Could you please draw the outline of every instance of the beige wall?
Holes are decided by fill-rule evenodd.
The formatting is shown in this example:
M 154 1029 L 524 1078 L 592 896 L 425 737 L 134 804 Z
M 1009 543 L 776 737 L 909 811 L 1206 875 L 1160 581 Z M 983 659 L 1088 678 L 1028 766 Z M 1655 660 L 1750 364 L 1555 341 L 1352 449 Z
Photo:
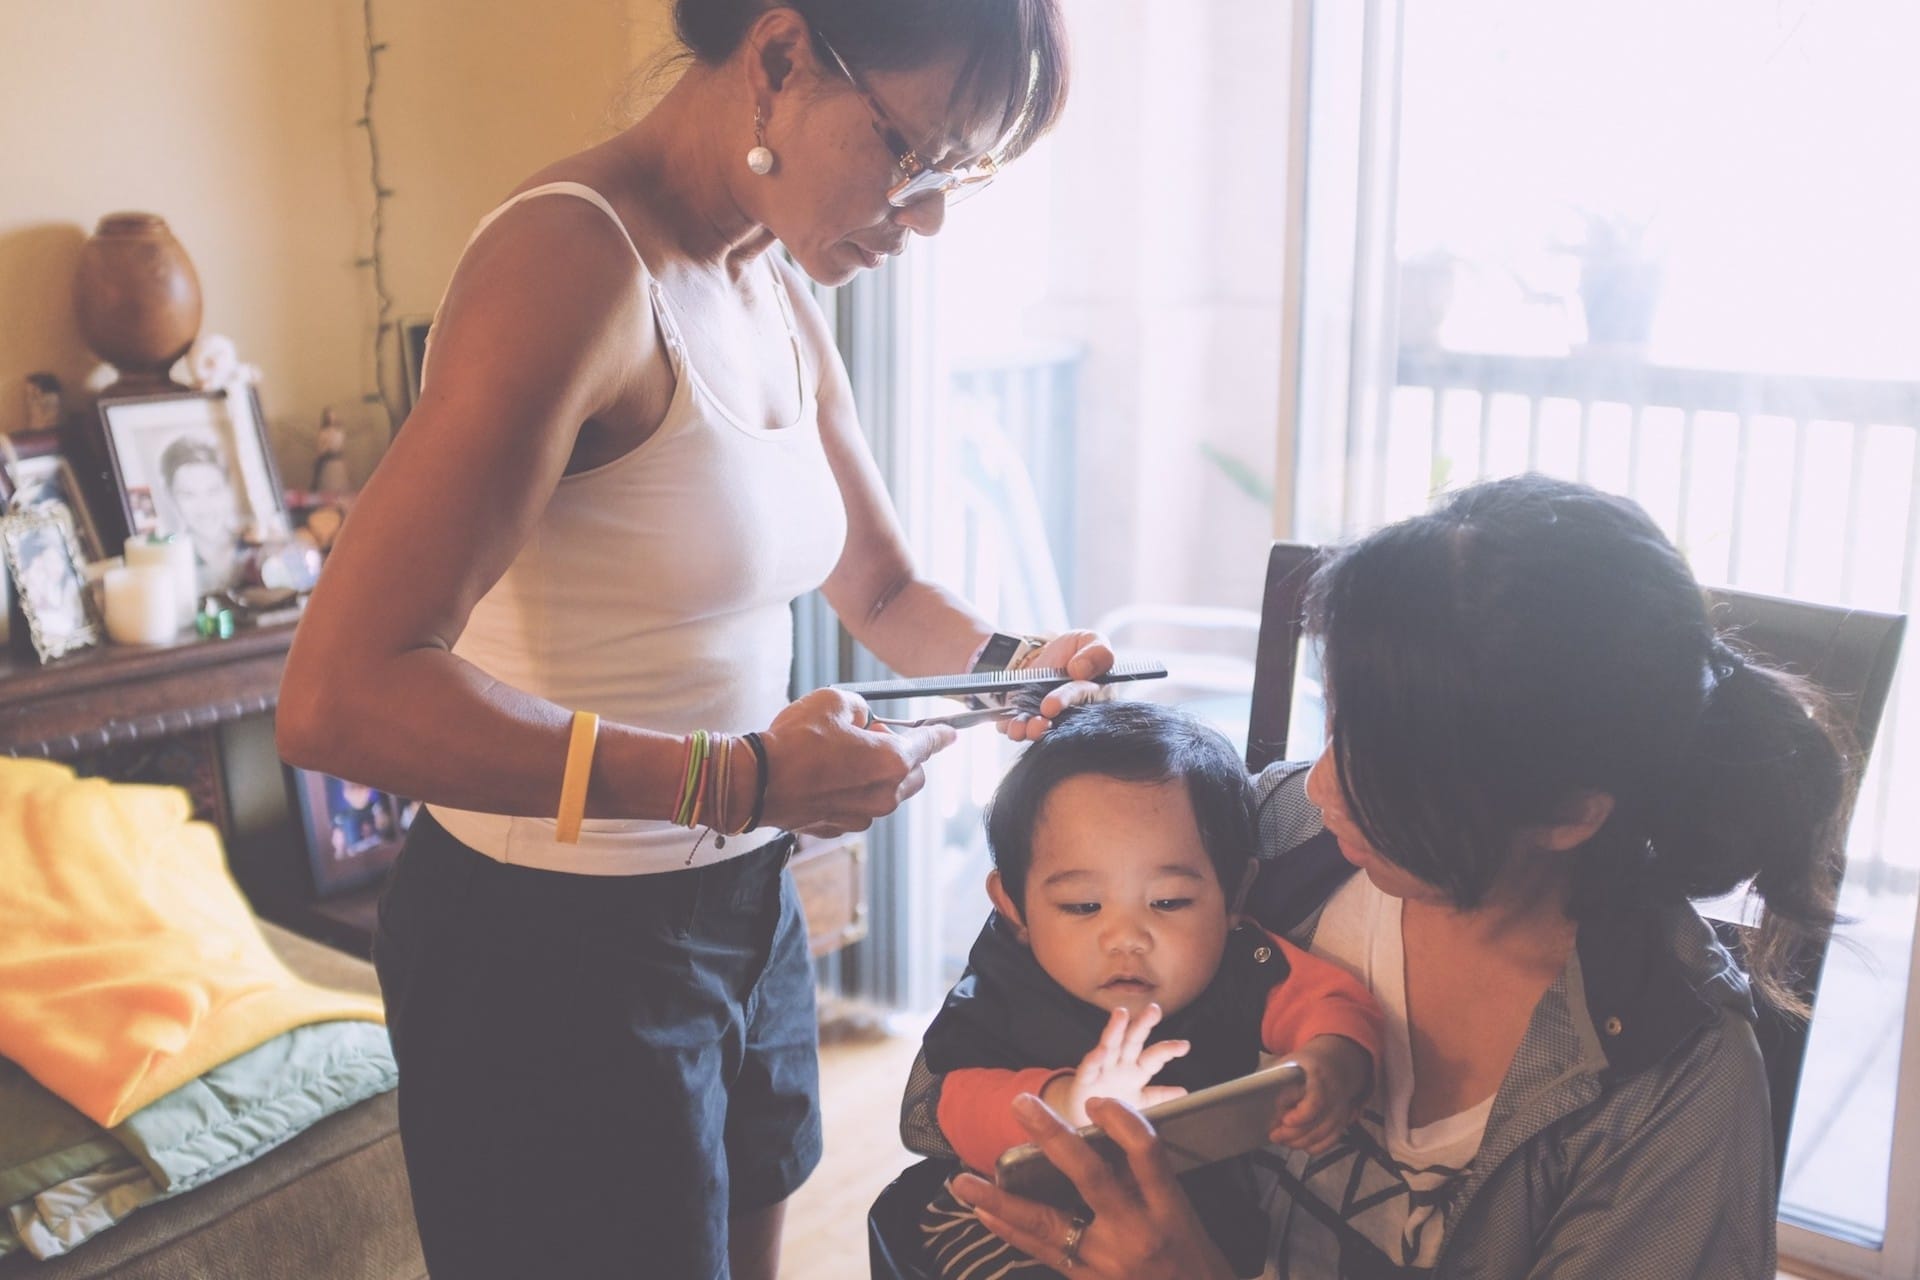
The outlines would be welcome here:
M 348 426 L 355 481 L 365 477 L 387 435 L 384 413 L 361 399 L 374 385 L 371 275 L 354 263 L 369 251 L 371 204 L 366 137 L 356 128 L 366 81 L 362 0 L 0 0 L 0 431 L 22 425 L 21 378 L 45 368 L 73 389 L 101 373 L 74 326 L 69 287 L 79 246 L 102 214 L 129 208 L 161 213 L 194 260 L 204 292 L 203 332 L 226 333 L 263 373 L 260 389 L 286 482 L 303 484 L 311 464 L 311 433 L 323 407 L 332 406 Z M 377 36 L 391 46 L 383 56 L 374 110 L 387 186 L 386 273 L 398 316 L 431 312 L 472 222 L 533 168 L 605 136 L 619 124 L 629 69 L 656 56 L 667 32 L 664 0 L 372 0 Z

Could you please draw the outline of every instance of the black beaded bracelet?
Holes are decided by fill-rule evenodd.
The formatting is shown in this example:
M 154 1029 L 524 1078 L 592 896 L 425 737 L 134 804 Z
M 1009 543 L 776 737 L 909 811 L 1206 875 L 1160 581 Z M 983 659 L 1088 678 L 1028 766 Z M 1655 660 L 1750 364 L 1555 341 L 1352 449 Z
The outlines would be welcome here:
M 743 831 L 752 831 L 760 826 L 768 788 L 770 771 L 767 753 L 757 733 L 749 732 L 743 735 L 756 760 L 756 781 L 750 816 Z

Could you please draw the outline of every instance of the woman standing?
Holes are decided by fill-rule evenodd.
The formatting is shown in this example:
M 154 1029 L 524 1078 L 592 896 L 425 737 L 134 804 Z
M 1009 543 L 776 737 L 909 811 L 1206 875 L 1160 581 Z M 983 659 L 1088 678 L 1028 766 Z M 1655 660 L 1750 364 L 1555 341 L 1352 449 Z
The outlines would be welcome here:
M 829 332 L 776 243 L 814 280 L 835 285 L 941 227 L 947 198 L 981 186 L 1055 122 L 1066 93 L 1061 21 L 1053 0 L 679 0 L 675 17 L 692 62 L 654 111 L 617 138 L 548 167 L 480 223 L 441 304 L 422 398 L 358 502 L 296 638 L 280 703 L 279 742 L 287 760 L 426 800 L 383 904 L 375 950 L 401 1073 L 401 1127 L 422 1241 L 435 1276 L 772 1276 L 784 1202 L 816 1163 L 820 1144 L 810 964 L 786 863 L 794 830 L 860 830 L 920 788 L 925 759 L 953 739 L 948 728 L 885 733 L 858 699 L 825 689 L 786 705 L 792 599 L 817 585 L 852 634 L 897 671 L 929 674 L 1024 657 L 1092 677 L 1112 653 L 1085 631 L 1019 649 L 952 595 L 918 577 L 867 450 Z

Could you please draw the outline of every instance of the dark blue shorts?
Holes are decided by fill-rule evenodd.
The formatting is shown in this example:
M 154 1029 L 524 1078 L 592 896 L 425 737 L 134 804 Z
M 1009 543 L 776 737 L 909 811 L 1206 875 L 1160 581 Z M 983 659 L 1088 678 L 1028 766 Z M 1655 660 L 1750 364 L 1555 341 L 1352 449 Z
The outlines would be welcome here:
M 729 861 L 672 873 L 625 877 L 574 875 L 498 863 L 456 841 L 423 810 L 412 829 L 381 908 L 374 950 L 399 1071 L 400 1126 L 417 1222 L 434 1280 L 474 1277 L 725 1277 L 729 1215 L 774 1205 L 798 1187 L 817 1163 L 821 1148 L 813 979 L 803 918 L 786 868 L 790 837 Z

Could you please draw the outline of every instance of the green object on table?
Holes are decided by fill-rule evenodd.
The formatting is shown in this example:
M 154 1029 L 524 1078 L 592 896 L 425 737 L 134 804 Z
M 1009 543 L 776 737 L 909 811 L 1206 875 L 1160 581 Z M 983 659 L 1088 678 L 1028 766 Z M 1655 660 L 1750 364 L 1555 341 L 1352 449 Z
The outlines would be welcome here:
M 220 607 L 209 601 L 195 617 L 195 627 L 197 634 L 205 638 L 224 639 L 233 637 L 235 624 L 233 610 Z

